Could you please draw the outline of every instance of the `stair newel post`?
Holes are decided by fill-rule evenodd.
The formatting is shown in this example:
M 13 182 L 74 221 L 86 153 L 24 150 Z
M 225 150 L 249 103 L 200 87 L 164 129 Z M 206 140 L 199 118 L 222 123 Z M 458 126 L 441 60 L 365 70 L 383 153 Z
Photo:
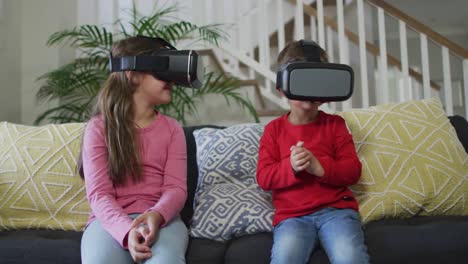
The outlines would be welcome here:
M 325 34 L 324 17 L 323 0 L 317 0 L 316 2 L 317 6 L 317 10 L 318 28 L 318 43 L 321 47 L 325 48 Z
M 400 57 L 402 68 L 401 66 L 401 71 L 403 80 L 402 81 L 402 90 L 400 90 L 400 95 L 401 101 L 412 100 L 413 96 L 411 84 L 411 80 L 409 74 L 408 54 L 407 43 L 407 38 L 406 23 L 400 19 L 399 21 L 400 46 Z
M 450 56 L 448 48 L 446 46 L 442 46 L 442 55 L 443 77 L 443 82 L 444 98 L 446 114 L 450 116 L 453 115 L 453 107 L 452 86 L 451 76 L 450 63 Z
M 303 8 L 303 0 L 296 0 L 296 7 L 295 12 L 296 10 L 294 22 L 295 32 L 294 36 L 295 40 L 304 39 L 304 27 Z
M 424 98 L 430 98 L 431 96 L 430 74 L 429 67 L 428 43 L 427 34 L 421 33 L 420 32 L 421 57 L 423 84 L 423 94 Z
M 379 58 L 379 88 L 375 90 L 380 90 L 381 97 L 377 96 L 377 103 L 382 104 L 389 103 L 388 78 L 387 52 L 386 41 L 385 17 L 384 11 L 381 7 L 377 7 L 378 15 L 378 21 L 379 43 L 379 47 L 380 51 Z
M 464 92 L 464 101 L 462 104 L 464 108 L 465 112 L 465 117 L 468 118 L 468 60 L 466 57 L 463 61 L 463 74 Z
M 339 56 L 339 62 L 343 64 L 349 64 L 348 49 L 347 40 L 345 35 L 344 18 L 344 13 L 343 0 L 338 0 L 336 1 L 337 11 L 338 33 Z M 342 102 L 342 110 L 346 110 L 352 108 L 352 103 L 351 98 L 346 101 Z
M 363 0 L 357 0 L 358 31 L 359 41 L 359 49 L 360 63 L 361 85 L 362 107 L 367 108 L 369 105 L 369 98 L 367 68 L 367 64 L 366 35 L 365 30 L 364 11 L 364 7 Z
M 283 10 L 283 0 L 276 0 L 277 18 L 278 26 L 278 54 L 285 46 L 285 36 L 284 23 L 285 25 Z

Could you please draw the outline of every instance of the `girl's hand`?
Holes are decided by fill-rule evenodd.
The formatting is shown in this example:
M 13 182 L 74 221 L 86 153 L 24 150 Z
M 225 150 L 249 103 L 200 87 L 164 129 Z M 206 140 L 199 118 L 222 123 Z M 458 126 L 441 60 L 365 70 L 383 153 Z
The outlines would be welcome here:
M 144 260 L 151 258 L 152 254 L 150 247 L 144 244 L 144 232 L 145 234 L 144 228 L 138 227 L 133 227 L 130 231 L 128 237 L 128 248 L 134 262 L 138 263 Z
M 141 233 L 143 237 L 143 244 L 148 247 L 152 246 L 155 241 L 156 235 L 159 230 L 160 225 L 162 224 L 163 220 L 162 216 L 157 212 L 151 211 L 142 214 L 133 220 L 132 228 L 136 228 L 140 227 Z M 141 228 L 142 225 L 145 228 Z

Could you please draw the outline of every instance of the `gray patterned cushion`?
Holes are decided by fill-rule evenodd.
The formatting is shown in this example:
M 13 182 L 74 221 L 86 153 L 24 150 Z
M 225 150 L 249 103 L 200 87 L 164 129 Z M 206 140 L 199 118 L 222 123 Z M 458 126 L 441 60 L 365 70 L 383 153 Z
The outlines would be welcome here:
M 234 237 L 268 231 L 272 230 L 271 222 L 273 214 L 273 209 L 271 199 L 271 194 L 260 189 L 256 182 L 256 171 L 258 155 L 258 147 L 260 138 L 263 133 L 263 126 L 258 124 L 243 124 L 222 129 L 206 128 L 194 131 L 194 135 L 197 146 L 197 159 L 199 170 L 199 180 L 194 203 L 195 209 L 191 224 L 190 233 L 192 237 L 212 239 L 218 241 L 225 241 Z

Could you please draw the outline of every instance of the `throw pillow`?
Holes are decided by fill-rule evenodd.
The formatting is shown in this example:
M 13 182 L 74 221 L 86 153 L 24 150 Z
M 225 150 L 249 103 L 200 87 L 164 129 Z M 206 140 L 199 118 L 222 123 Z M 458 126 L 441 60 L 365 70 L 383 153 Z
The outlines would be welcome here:
M 218 241 L 225 241 L 235 237 L 273 230 L 271 224 L 273 213 L 271 194 L 260 189 L 256 182 L 256 171 L 258 155 L 259 140 L 263 133 L 263 126 L 258 124 L 243 124 L 222 129 L 206 128 L 194 131 L 197 148 L 197 159 L 199 171 L 199 180 L 194 202 L 195 209 L 191 224 L 190 233 L 192 237 L 212 239 Z
M 359 183 L 351 188 L 357 197 L 360 208 L 360 213 L 364 222 L 383 218 L 400 217 L 410 217 L 416 215 L 468 215 L 468 201 L 465 197 L 468 193 L 468 157 L 443 109 L 441 102 L 438 98 L 427 99 L 382 105 L 365 109 L 357 109 L 339 113 L 345 119 L 354 139 L 357 152 L 363 165 L 361 178 Z
M 79 154 L 84 123 L 56 125 L 49 125 L 38 127 L 19 125 L 4 122 L 0 122 L 0 229 L 17 229 L 40 228 L 70 230 L 82 230 L 87 221 L 90 210 L 86 199 L 83 181 L 75 172 L 76 161 Z

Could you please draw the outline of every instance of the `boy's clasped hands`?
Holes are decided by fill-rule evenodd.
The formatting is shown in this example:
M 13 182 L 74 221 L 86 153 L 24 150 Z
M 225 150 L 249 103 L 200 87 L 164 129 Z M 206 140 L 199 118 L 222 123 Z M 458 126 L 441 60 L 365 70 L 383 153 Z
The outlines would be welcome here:
M 295 146 L 294 144 L 290 149 L 291 153 L 290 158 L 290 162 L 294 172 L 297 173 L 301 172 L 305 170 L 308 173 L 320 177 L 324 176 L 324 170 L 318 159 L 314 156 L 312 152 L 305 148 L 303 141 L 298 141 Z

